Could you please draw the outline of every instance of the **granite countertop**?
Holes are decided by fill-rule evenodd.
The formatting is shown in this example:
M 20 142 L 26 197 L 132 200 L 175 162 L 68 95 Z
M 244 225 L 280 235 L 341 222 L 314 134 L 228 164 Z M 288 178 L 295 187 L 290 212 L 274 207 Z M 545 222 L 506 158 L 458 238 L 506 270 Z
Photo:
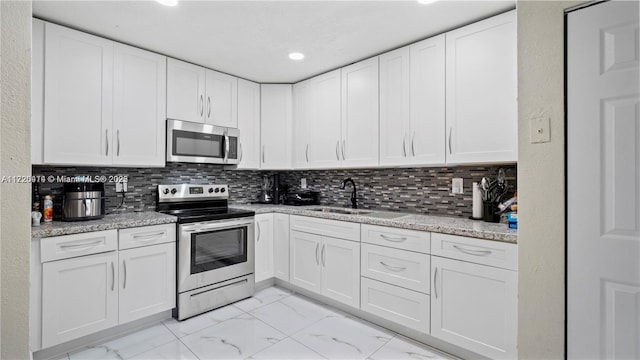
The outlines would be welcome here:
M 357 210 L 367 212 L 359 215 L 332 213 L 312 210 L 319 208 L 336 208 L 323 206 L 296 206 L 261 204 L 231 204 L 229 207 L 255 211 L 256 214 L 272 212 L 321 218 L 375 225 L 456 235 L 512 243 L 517 243 L 517 230 L 511 229 L 505 224 L 484 222 L 463 218 L 426 215 L 412 213 L 390 212 L 362 209 Z
M 107 215 L 103 219 L 95 220 L 70 222 L 56 221 L 49 223 L 42 223 L 40 227 L 31 227 L 31 238 L 33 239 L 72 234 L 106 230 L 166 224 L 177 222 L 177 217 L 156 212 L 148 211 L 146 212 L 138 212 Z

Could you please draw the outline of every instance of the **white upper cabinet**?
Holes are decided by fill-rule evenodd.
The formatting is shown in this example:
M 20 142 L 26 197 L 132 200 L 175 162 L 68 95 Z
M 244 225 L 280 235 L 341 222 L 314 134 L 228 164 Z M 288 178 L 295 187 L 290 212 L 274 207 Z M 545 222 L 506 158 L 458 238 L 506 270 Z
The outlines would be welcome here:
M 446 82 L 447 164 L 470 163 L 513 162 L 517 161 L 517 68 L 516 23 L 515 10 L 464 27 L 450 32 L 446 34 Z
M 206 91 L 205 114 L 205 123 L 226 127 L 237 128 L 238 124 L 237 117 L 237 87 L 238 79 L 232 76 L 211 70 L 206 70 Z
M 238 128 L 240 132 L 239 149 L 240 162 L 237 169 L 259 169 L 260 163 L 260 85 L 256 83 L 248 81 L 242 79 L 238 79 L 238 107 L 237 112 L 238 124 Z
M 44 69 L 45 25 L 43 21 L 34 18 L 32 22 L 32 61 L 31 66 L 32 70 L 31 75 L 31 161 L 33 165 L 43 164 L 43 148 L 44 140 L 43 136 L 44 126 Z
M 45 23 L 45 47 L 44 118 L 44 163 L 55 164 L 109 165 L 112 161 L 114 135 L 111 128 L 112 121 L 113 67 L 113 42 L 105 39 L 52 24 Z
M 410 131 L 407 135 L 407 153 L 412 165 L 440 165 L 445 164 L 445 35 L 440 35 L 435 37 L 410 45 L 411 78 L 410 83 Z
M 293 85 L 293 137 L 292 164 L 294 168 L 299 169 L 309 168 L 310 163 L 309 154 L 309 143 L 314 136 L 312 128 L 314 120 L 313 104 L 314 98 L 312 92 L 312 80 L 307 80 Z
M 261 87 L 261 143 L 261 169 L 278 170 L 291 169 L 291 162 L 292 116 L 292 86 L 287 84 L 263 84 Z
M 237 116 L 237 88 L 238 78 L 195 65 L 174 59 L 169 58 L 167 65 L 167 117 L 172 119 L 211 124 L 220 126 L 237 128 L 238 123 Z
M 205 98 L 206 76 L 206 69 L 198 66 L 174 59 L 168 57 L 167 64 L 167 117 L 173 119 L 204 123 L 205 121 Z
M 130 165 L 165 166 L 166 104 L 166 57 L 129 46 L 116 43 L 114 48 L 113 131 L 113 163 L 117 165 Z
M 313 114 L 314 118 L 310 127 L 306 132 L 311 135 L 309 138 L 309 163 L 312 168 L 333 168 L 341 166 L 339 149 L 341 138 L 341 70 L 334 70 L 334 71 L 321 75 L 312 79 Z
M 378 140 L 379 130 L 378 117 L 379 113 L 378 104 L 378 56 L 354 64 L 341 69 L 342 93 L 342 138 L 340 154 L 345 167 L 362 167 L 378 165 Z

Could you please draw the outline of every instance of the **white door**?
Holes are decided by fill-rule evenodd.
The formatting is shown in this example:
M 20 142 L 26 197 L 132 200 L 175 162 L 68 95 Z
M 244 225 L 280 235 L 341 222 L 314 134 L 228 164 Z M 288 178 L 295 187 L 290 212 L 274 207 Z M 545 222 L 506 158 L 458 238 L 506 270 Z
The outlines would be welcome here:
M 108 40 L 52 24 L 45 23 L 45 44 L 44 123 L 44 162 L 50 164 L 108 165 L 112 163 L 113 146 L 112 119 L 113 59 L 113 42 Z
M 167 58 L 167 118 L 202 123 L 205 121 L 205 100 L 206 72 L 205 68 L 171 58 Z
M 234 128 L 238 128 L 237 113 L 237 89 L 238 79 L 232 76 L 211 70 L 206 69 L 206 76 L 205 123 L 226 127 Z
M 42 267 L 42 349 L 118 325 L 118 256 L 116 252 L 104 253 L 44 263 Z
M 124 250 L 119 252 L 120 267 L 119 272 L 119 323 L 121 324 L 148 316 L 165 310 L 169 310 L 175 307 L 176 293 L 176 242 L 168 243 Z
M 316 77 L 312 79 L 313 113 L 313 122 L 307 130 L 308 134 L 309 148 L 309 162 L 311 167 L 315 169 L 322 168 L 335 168 L 341 166 L 339 149 L 341 137 L 341 72 L 339 69 Z
M 344 166 L 351 167 L 374 166 L 378 165 L 379 132 L 378 85 L 378 57 L 374 57 L 343 68 L 341 69 L 342 93 L 342 133 L 341 154 Z
M 290 247 L 289 234 L 289 214 L 284 214 L 274 213 L 274 229 L 273 233 L 274 239 L 273 238 L 274 254 L 274 276 L 279 279 L 284 281 L 289 282 L 289 251 Z
M 292 284 L 317 293 L 321 293 L 322 287 L 322 272 L 320 258 L 320 248 L 322 244 L 322 237 L 318 235 L 295 231 L 290 231 L 290 282 Z
M 261 155 L 261 169 L 282 170 L 287 169 L 291 169 L 292 127 L 292 86 L 287 84 L 261 84 L 261 140 L 262 144 Z
M 259 169 L 260 161 L 260 85 L 243 79 L 238 79 L 238 108 L 237 112 L 238 126 L 240 133 L 239 148 L 240 146 L 240 162 L 237 169 Z
M 261 214 L 255 216 L 255 281 L 258 282 L 269 279 L 273 277 L 273 262 L 274 258 L 273 245 L 273 213 Z
M 431 273 L 433 280 L 431 295 L 431 335 L 440 339 L 493 359 L 517 359 L 516 345 L 517 341 L 517 272 L 433 256 L 431 256 Z
M 567 350 L 569 359 L 640 359 L 640 129 L 639 14 L 638 1 L 611 1 L 582 9 L 568 14 L 568 25 L 567 182 L 568 279 L 567 290 Z
M 440 165 L 445 163 L 446 118 L 445 117 L 445 35 L 440 35 L 435 37 L 410 45 L 411 79 L 411 97 L 410 136 L 408 140 L 408 153 L 410 150 L 413 165 Z
M 410 67 L 410 50 L 408 46 L 380 55 L 379 60 L 380 122 L 380 165 L 394 166 L 405 164 L 411 161 L 410 143 L 411 139 L 410 126 L 410 82 L 411 78 Z
M 466 163 L 511 162 L 517 161 L 517 62 L 516 15 L 514 10 L 446 33 L 446 112 L 447 134 L 447 163 L 453 164 Z
M 165 166 L 166 122 L 166 57 L 130 46 L 116 43 L 114 47 L 114 84 L 113 115 L 114 152 L 113 163 L 117 165 L 138 166 Z
M 312 94 L 312 80 L 307 80 L 293 85 L 293 132 L 292 165 L 294 169 L 305 169 L 309 167 L 309 152 L 310 142 L 315 135 L 313 133 L 314 111 L 313 106 L 314 97 Z
M 359 308 L 360 304 L 360 243 L 352 241 L 345 240 L 327 237 L 322 238 L 323 243 L 320 252 L 320 261 L 322 265 L 322 294 L 328 297 L 354 307 Z

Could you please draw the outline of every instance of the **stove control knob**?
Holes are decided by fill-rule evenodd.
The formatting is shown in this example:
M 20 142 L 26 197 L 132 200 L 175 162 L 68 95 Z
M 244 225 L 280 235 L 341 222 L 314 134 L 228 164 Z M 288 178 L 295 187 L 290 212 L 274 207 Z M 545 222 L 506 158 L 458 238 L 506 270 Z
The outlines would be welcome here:
M 223 193 L 227 190 L 225 188 L 221 188 L 220 192 L 221 190 L 221 193 Z
M 177 190 L 178 189 L 174 188 L 172 190 L 171 188 L 171 193 L 172 195 L 176 194 Z
M 169 189 L 167 188 L 166 187 L 163 191 L 163 192 L 165 195 L 169 193 Z
M 219 188 L 215 188 L 215 193 L 219 193 L 220 191 L 220 189 Z
M 213 191 L 213 188 L 209 188 L 208 191 L 209 193 L 213 193 L 214 189 Z

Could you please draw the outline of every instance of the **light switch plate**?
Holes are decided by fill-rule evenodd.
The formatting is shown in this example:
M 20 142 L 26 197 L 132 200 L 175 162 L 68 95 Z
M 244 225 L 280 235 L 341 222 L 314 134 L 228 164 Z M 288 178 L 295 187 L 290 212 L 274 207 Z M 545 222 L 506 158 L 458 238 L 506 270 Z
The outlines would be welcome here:
M 452 193 L 455 194 L 462 194 L 463 192 L 463 178 L 453 178 L 452 181 Z
M 550 118 L 544 116 L 537 117 L 531 118 L 530 123 L 530 137 L 531 143 L 543 143 L 550 142 Z
M 306 189 L 307 187 L 307 182 L 306 178 L 301 178 L 301 183 L 300 185 L 302 189 Z

